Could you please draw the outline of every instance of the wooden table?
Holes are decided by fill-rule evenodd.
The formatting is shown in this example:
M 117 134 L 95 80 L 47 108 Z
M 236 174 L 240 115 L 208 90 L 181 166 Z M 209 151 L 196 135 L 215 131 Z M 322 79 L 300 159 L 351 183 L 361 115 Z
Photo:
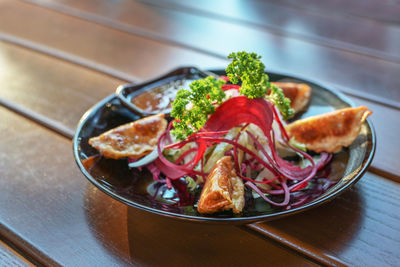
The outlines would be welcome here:
M 122 266 L 127 265 L 216 266 L 312 266 L 316 265 L 387 266 L 400 266 L 400 142 L 400 3 L 390 0 L 319 1 L 315 0 L 228 1 L 128 0 L 30 0 L 24 1 L 0 0 L 0 265 Z M 262 222 L 243 226 L 207 225 L 182 222 L 147 213 L 127 206 L 109 197 L 90 184 L 79 171 L 72 156 L 71 139 L 79 119 L 87 109 L 114 91 L 119 84 L 143 81 L 183 65 L 196 65 L 203 69 L 223 67 L 227 62 L 226 54 L 240 50 L 254 51 L 262 55 L 268 70 L 311 78 L 343 92 L 358 104 L 368 106 L 374 113 L 371 118 L 376 130 L 378 143 L 375 158 L 369 170 L 355 186 L 332 202 L 301 214 L 270 222 Z

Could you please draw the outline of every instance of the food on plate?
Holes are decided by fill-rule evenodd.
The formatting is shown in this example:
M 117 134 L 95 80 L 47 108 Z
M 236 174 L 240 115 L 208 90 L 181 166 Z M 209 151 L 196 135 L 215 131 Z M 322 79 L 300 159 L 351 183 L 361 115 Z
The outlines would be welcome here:
M 284 93 L 285 97 L 289 98 L 291 102 L 291 109 L 292 107 L 295 113 L 296 113 L 301 111 L 306 108 L 311 98 L 311 87 L 308 85 L 303 83 L 285 82 L 271 82 L 271 84 L 273 84 L 282 89 L 283 93 Z
M 291 138 L 292 136 L 295 141 L 304 144 L 307 150 L 312 150 L 318 153 L 323 151 L 332 153 L 337 152 L 343 148 L 341 147 L 346 147 L 353 143 L 360 131 L 362 125 L 365 120 L 372 112 L 366 107 L 363 106 L 355 108 L 346 108 L 315 116 L 310 117 L 296 121 L 286 126 L 286 130 Z
M 234 169 L 234 164 L 230 156 L 224 156 L 216 162 L 214 167 L 208 176 L 202 190 L 198 204 L 198 211 L 204 214 L 208 214 L 231 209 L 236 214 L 241 212 L 244 206 L 244 185 L 241 178 L 237 177 L 236 173 Z
M 128 157 L 135 159 L 145 156 L 156 148 L 157 142 L 162 133 L 166 131 L 167 122 L 163 114 L 160 114 L 151 116 L 129 123 L 120 126 L 104 133 L 96 137 L 89 139 L 89 144 L 100 151 L 103 156 L 108 158 L 117 159 Z
M 311 88 L 305 84 L 282 83 L 271 83 L 265 71 L 265 67 L 256 53 L 239 52 L 228 55 L 231 62 L 226 69 L 226 75 L 220 79 L 211 76 L 193 81 L 187 89 L 179 89 L 172 104 L 171 115 L 167 122 L 163 115 L 151 116 L 116 128 L 89 140 L 89 144 L 98 149 L 103 156 L 118 159 L 126 158 L 131 168 L 151 174 L 155 182 L 176 191 L 177 199 L 174 203 L 179 207 L 197 207 L 197 212 L 204 214 L 222 213 L 227 212 L 239 216 L 253 200 L 263 200 L 265 206 L 282 209 L 292 209 L 312 200 L 330 187 L 333 183 L 324 177 L 334 153 L 351 144 L 359 133 L 363 122 L 371 112 L 365 107 L 344 109 L 287 124 L 286 120 L 292 117 L 295 111 L 300 111 L 306 107 L 311 94 Z M 284 91 L 292 100 L 285 96 Z

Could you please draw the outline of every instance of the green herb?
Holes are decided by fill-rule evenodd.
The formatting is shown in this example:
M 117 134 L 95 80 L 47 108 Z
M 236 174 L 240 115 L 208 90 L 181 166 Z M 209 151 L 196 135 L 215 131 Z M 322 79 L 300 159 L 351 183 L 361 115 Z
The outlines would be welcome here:
M 198 215 L 198 213 L 194 206 L 185 206 L 183 207 L 185 215 Z
M 238 84 L 241 80 L 241 86 L 240 93 L 250 98 L 262 98 L 266 96 L 269 91 L 267 99 L 277 106 L 284 117 L 286 119 L 293 115 L 293 109 L 290 108 L 290 99 L 286 98 L 280 88 L 270 83 L 268 75 L 265 72 L 265 65 L 260 61 L 261 57 L 255 53 L 249 53 L 242 51 L 243 52 L 231 53 L 228 57 L 228 59 L 233 59 L 226 69 L 227 76 L 233 84 Z
M 187 183 L 187 188 L 188 188 L 190 192 L 194 192 L 196 190 L 197 186 L 196 180 L 195 182 L 194 179 L 188 176 L 186 176 L 185 179 Z
M 242 83 L 240 91 L 241 94 L 246 96 L 249 98 L 262 98 L 267 94 L 269 82 L 268 81 L 268 76 L 264 73 L 265 66 L 260 60 L 261 56 L 259 56 L 255 53 L 249 53 L 242 51 L 243 52 L 231 53 L 228 57 L 228 59 L 233 59 L 226 69 L 226 72 L 229 79 L 233 84 L 238 84 L 240 79 Z
M 183 139 L 197 131 L 206 123 L 209 115 L 215 112 L 215 108 L 214 104 L 216 103 L 220 104 L 225 96 L 224 92 L 220 87 L 226 82 L 222 80 L 216 80 L 213 76 L 209 76 L 203 79 L 194 81 L 190 84 L 190 90 L 181 89 L 177 92 L 177 96 L 175 100 L 172 104 L 172 108 L 171 115 L 179 121 L 174 121 L 174 128 L 171 132 L 179 139 Z M 187 108 L 188 104 L 192 105 L 188 110 Z
M 282 89 L 271 83 L 270 84 L 270 92 L 267 98 L 270 101 L 279 109 L 285 120 L 289 118 L 294 114 L 294 110 L 290 107 L 290 103 L 291 103 L 290 99 L 285 97 L 283 93 Z

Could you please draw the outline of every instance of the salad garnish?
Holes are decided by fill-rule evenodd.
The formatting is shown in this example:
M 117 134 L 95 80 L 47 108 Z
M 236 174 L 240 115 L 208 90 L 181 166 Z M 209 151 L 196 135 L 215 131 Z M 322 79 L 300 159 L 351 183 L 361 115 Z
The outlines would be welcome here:
M 211 76 L 209 76 L 203 79 L 193 81 L 190 85 L 190 90 L 180 89 L 177 93 L 176 98 L 172 104 L 171 116 L 176 119 L 173 124 L 174 128 L 172 132 L 177 138 L 181 140 L 199 130 L 206 122 L 209 115 L 215 112 L 215 103 L 220 104 L 225 96 L 225 92 L 220 88 L 226 82 L 220 79 L 218 80 Z M 189 104 L 191 108 L 187 108 Z
M 227 57 L 233 60 L 226 69 L 227 77 L 231 84 L 227 84 L 223 78 L 218 80 L 211 76 L 193 82 L 190 86 L 191 90 L 181 89 L 177 92 L 177 96 L 172 105 L 171 116 L 176 119 L 173 124 L 174 128 L 171 133 L 181 140 L 199 130 L 206 122 L 210 114 L 214 113 L 216 104 L 220 104 L 226 96 L 224 91 L 230 89 L 237 89 L 243 95 L 250 99 L 259 98 L 266 98 L 278 108 L 285 119 L 290 118 L 293 114 L 293 110 L 290 106 L 290 99 L 286 98 L 280 88 L 269 82 L 269 78 L 265 71 L 265 65 L 260 61 L 261 57 L 254 53 L 243 52 L 232 53 Z

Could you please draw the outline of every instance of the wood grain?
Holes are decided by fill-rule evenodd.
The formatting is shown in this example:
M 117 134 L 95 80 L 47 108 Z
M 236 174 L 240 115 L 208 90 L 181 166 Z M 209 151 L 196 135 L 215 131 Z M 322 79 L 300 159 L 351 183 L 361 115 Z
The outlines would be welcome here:
M 305 266 L 312 266 L 316 264 L 279 246 L 273 241 L 259 237 L 234 226 L 205 225 L 182 222 L 138 211 L 110 198 L 87 182 L 75 164 L 72 153 L 70 141 L 0 107 L 0 118 L 4 122 L 0 124 L 0 168 L 2 175 L 0 182 L 0 203 L 8 203 L 0 206 L 0 234 L 7 237 L 26 253 L 40 262 L 51 265 L 56 264 L 72 266 L 159 265 L 175 266 L 187 262 L 194 266 L 214 265 L 223 262 L 229 265 L 258 265 L 262 263 L 277 266 L 281 261 L 290 265 Z M 251 248 L 251 253 L 243 253 L 245 248 Z M 270 254 L 265 257 L 266 250 Z
M 8 245 L 3 242 L 0 239 L 0 265 L 3 266 L 11 266 L 18 267 L 27 266 L 31 266 L 33 267 L 34 265 L 22 256 L 16 251 Z
M 397 160 L 400 149 L 400 140 L 398 137 L 400 130 L 399 123 L 400 119 L 400 110 L 385 107 L 381 105 L 369 101 L 358 99 L 353 97 L 351 98 L 356 105 L 362 105 L 366 106 L 374 112 L 369 119 L 372 122 L 375 129 L 377 141 L 376 151 L 372 166 L 374 172 L 394 180 L 400 183 L 400 170 L 397 163 L 396 163 L 391 159 Z
M 400 246 L 400 231 L 398 224 L 400 209 L 397 204 L 400 200 L 400 184 L 384 179 L 368 172 L 352 189 L 333 201 L 316 209 L 278 221 L 249 225 L 252 229 L 279 241 L 296 250 L 302 250 L 306 248 L 310 255 L 329 259 L 332 256 L 339 258 L 351 266 L 396 266 L 400 261 L 400 255 L 396 252 Z
M 151 40 L 92 23 L 83 21 L 79 19 L 43 8 L 17 1 L 6 0 L 0 2 L 0 31 L 5 33 L 53 48 L 115 69 L 121 72 L 133 74 L 137 77 L 143 79 L 159 75 L 168 70 L 186 65 L 195 65 L 205 67 L 211 67 L 220 66 L 224 61 L 219 59 L 158 41 Z
M 223 21 L 260 28 L 284 35 L 317 43 L 322 46 L 326 46 L 351 51 L 355 53 L 361 53 L 391 61 L 395 61 L 400 62 L 400 46 L 390 45 L 388 40 L 398 40 L 400 43 L 400 27 L 391 24 L 377 23 L 373 20 L 366 18 L 351 16 L 337 16 L 337 14 L 326 12 L 314 12 L 309 10 L 267 1 L 246 3 L 242 2 L 233 3 L 227 0 L 217 2 L 210 0 L 203 1 L 200 6 L 196 0 L 183 1 L 175 0 L 160 1 L 152 0 L 141 0 L 145 3 L 150 3 L 157 6 L 211 18 Z M 371 41 L 371 36 L 375 37 Z
M 17 103 L 21 106 L 28 108 L 57 122 L 74 131 L 80 117 L 84 112 L 101 99 L 114 92 L 117 86 L 123 82 L 75 65 L 61 61 L 48 56 L 5 43 L 0 42 L 1 59 L 0 68 L 0 83 L 3 87 L 0 91 L 0 97 L 7 100 Z M 76 115 L 80 112 L 80 116 Z
M 400 23 L 400 19 L 398 15 L 400 11 L 400 7 L 398 1 L 388 0 L 377 1 L 373 0 L 357 0 L 353 1 L 339 0 L 328 1 L 310 0 L 270 0 L 279 4 L 310 10 L 317 13 L 326 12 L 328 11 L 339 17 L 343 17 L 354 16 L 362 18 L 367 18 L 378 23 L 392 24 L 397 25 Z
M 126 1 L 120 1 L 118 5 L 113 5 L 103 1 L 84 3 L 70 0 L 66 3 L 76 4 L 77 8 L 51 3 L 40 3 L 56 10 L 126 32 L 164 41 L 174 45 L 178 43 L 185 47 L 201 51 L 208 55 L 218 56 L 223 58 L 231 52 L 241 50 L 255 51 L 263 56 L 269 70 L 276 71 L 309 78 L 315 80 L 321 80 L 346 92 L 365 97 L 371 100 L 390 104 L 399 109 L 400 91 L 396 90 L 400 85 L 400 79 L 397 74 L 400 69 L 400 64 L 361 54 L 344 50 L 326 47 L 301 39 L 294 38 L 259 28 L 206 17 L 166 8 Z M 397 34 L 387 42 L 389 46 L 399 43 Z M 151 24 L 147 21 L 151 17 Z M 376 87 L 380 89 L 378 94 Z
M 111 77 L 128 81 L 133 82 L 137 81 L 139 79 L 132 75 L 112 68 L 107 66 L 82 57 L 76 56 L 70 53 L 53 48 L 42 44 L 36 43 L 26 39 L 21 38 L 11 35 L 0 32 L 0 41 L 12 44 L 23 47 L 27 49 L 32 50 L 39 53 L 42 53 L 48 56 L 57 58 L 64 61 L 86 68 L 102 73 Z

